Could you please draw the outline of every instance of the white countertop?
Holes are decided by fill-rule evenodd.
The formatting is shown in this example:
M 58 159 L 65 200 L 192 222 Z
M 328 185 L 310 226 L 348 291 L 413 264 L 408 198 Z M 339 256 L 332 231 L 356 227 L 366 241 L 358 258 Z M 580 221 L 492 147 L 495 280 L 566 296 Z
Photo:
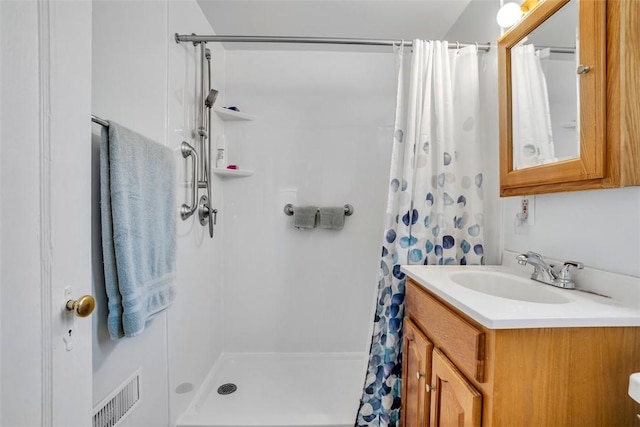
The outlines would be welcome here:
M 497 329 L 567 327 L 628 326 L 640 326 L 640 278 L 593 270 L 591 275 L 588 269 L 580 272 L 580 280 L 586 285 L 581 289 L 612 296 L 608 298 L 579 290 L 569 290 L 557 288 L 531 280 L 531 286 L 543 287 L 568 299 L 569 302 L 558 304 L 537 303 L 503 298 L 486 294 L 466 288 L 453 282 L 449 276 L 452 272 L 489 271 L 502 272 L 529 279 L 533 268 L 520 266 L 436 266 L 406 265 L 401 267 L 402 271 L 423 287 L 472 318 L 487 328 Z M 576 277 L 577 287 L 580 283 Z M 594 278 L 598 284 L 594 286 Z

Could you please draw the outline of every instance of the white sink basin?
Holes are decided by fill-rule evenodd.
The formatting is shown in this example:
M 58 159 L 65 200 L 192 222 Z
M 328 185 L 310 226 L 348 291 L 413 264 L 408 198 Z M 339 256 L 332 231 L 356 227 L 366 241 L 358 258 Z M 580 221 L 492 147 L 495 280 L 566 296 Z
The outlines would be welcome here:
M 549 285 L 540 284 L 531 280 L 523 279 L 517 276 L 506 273 L 494 271 L 470 271 L 468 272 L 460 271 L 451 273 L 450 278 L 456 284 L 476 292 L 507 299 L 523 301 L 532 303 L 549 304 L 562 304 L 570 302 L 571 300 L 552 288 L 548 287 Z M 572 292 L 568 290 L 561 290 L 564 292 Z
M 562 289 L 530 280 L 531 267 L 524 268 L 516 263 L 517 253 L 505 251 L 504 256 L 505 265 L 468 266 L 442 265 L 402 265 L 401 270 L 415 283 L 485 327 L 495 329 L 583 327 L 595 327 L 640 326 L 640 277 L 627 276 L 586 267 L 575 274 L 577 285 L 575 290 Z M 552 263 L 559 265 L 562 261 L 550 259 Z
M 640 403 L 640 373 L 635 373 L 630 376 L 629 387 L 628 392 L 629 396 L 633 398 L 636 402 Z

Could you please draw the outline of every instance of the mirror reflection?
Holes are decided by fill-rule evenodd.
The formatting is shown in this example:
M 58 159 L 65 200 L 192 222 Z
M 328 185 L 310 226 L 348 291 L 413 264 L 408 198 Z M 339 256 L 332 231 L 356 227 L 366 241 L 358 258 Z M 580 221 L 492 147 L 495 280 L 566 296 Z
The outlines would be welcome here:
M 539 26 L 517 45 L 511 48 L 511 57 L 513 170 L 580 157 L 579 112 L 579 81 L 576 70 L 579 60 L 576 46 L 579 46 L 578 21 L 578 0 L 572 0 Z

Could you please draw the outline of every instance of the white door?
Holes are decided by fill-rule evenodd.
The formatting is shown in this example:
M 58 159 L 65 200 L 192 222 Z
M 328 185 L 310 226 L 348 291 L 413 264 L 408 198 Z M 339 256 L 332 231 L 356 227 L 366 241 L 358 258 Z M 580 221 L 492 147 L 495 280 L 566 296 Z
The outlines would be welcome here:
M 91 426 L 92 383 L 91 352 L 91 320 L 71 317 L 64 308 L 67 299 L 91 293 L 91 122 L 91 2 L 44 0 L 34 2 L 1 0 L 0 5 L 0 238 L 0 368 L 0 426 Z

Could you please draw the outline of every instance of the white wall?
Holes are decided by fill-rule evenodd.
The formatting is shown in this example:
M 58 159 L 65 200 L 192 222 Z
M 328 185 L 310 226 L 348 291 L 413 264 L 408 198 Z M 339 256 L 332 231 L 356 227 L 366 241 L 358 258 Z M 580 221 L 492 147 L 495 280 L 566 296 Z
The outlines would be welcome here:
M 515 215 L 519 208 L 519 197 L 496 199 L 498 188 L 497 115 L 486 120 L 488 130 L 486 143 L 490 145 L 487 152 L 491 158 L 489 163 L 495 174 L 495 192 L 485 207 L 493 213 L 484 218 L 500 218 L 499 232 L 486 235 L 487 245 L 497 245 L 502 239 L 502 249 L 518 252 L 533 250 L 551 258 L 580 261 L 591 267 L 640 277 L 640 187 L 539 195 L 535 197 L 535 225 L 520 228 L 517 232 L 514 226 Z M 499 7 L 499 0 L 473 0 L 447 35 L 448 40 L 480 41 L 488 40 L 495 44 L 500 30 L 495 22 L 495 13 Z M 483 112 L 497 112 L 497 99 L 495 95 L 497 76 L 497 62 L 486 63 L 484 73 L 489 76 L 487 88 L 492 88 L 483 105 Z
M 225 351 L 366 352 L 368 346 L 374 294 L 376 288 L 387 185 L 396 85 L 394 54 L 387 53 L 265 51 L 227 51 L 227 103 L 257 116 L 254 122 L 226 123 L 228 162 L 256 171 L 253 177 L 225 181 L 224 238 L 225 287 L 224 291 Z M 292 228 L 282 209 L 286 203 L 324 206 L 352 204 L 355 210 L 342 231 L 316 230 L 303 231 Z
M 167 5 L 163 2 L 98 2 L 93 5 L 93 55 L 92 78 L 93 92 L 92 105 L 93 113 L 105 119 L 113 120 L 162 144 L 166 144 L 167 56 Z M 99 219 L 99 145 L 96 137 L 94 144 L 95 155 L 94 168 L 94 236 L 94 290 L 98 305 L 94 315 L 93 376 L 93 400 L 95 405 L 108 395 L 137 369 L 141 368 L 142 403 L 127 419 L 124 425 L 139 426 L 166 425 L 168 420 L 167 339 L 167 312 L 157 315 L 147 326 L 143 334 L 137 337 L 114 342 L 109 339 L 106 326 L 107 308 L 106 294 L 104 289 Z M 100 126 L 94 124 L 94 135 L 99 135 Z
M 554 259 L 579 261 L 590 267 L 640 277 L 640 188 L 636 187 L 627 188 L 552 194 L 535 196 L 535 225 L 523 227 L 516 231 L 513 220 L 518 209 L 519 198 L 513 197 L 504 199 L 504 248 L 516 252 L 535 251 Z
M 142 403 L 125 422 L 125 426 L 159 426 L 172 424 L 183 411 L 222 349 L 221 273 L 220 238 L 209 239 L 195 217 L 185 222 L 178 220 L 178 244 L 176 272 L 177 298 L 169 309 L 155 317 L 140 336 L 111 342 L 106 331 L 106 299 L 103 282 L 100 244 L 97 140 L 94 136 L 94 197 L 93 204 L 94 282 L 98 305 L 97 314 L 94 318 L 94 383 L 93 400 L 95 405 L 140 366 L 142 373 Z M 185 162 L 178 150 L 182 139 L 194 144 L 192 137 L 197 79 L 193 44 L 175 44 L 173 33 L 212 32 L 194 1 L 165 1 L 96 1 L 93 10 L 93 113 L 103 118 L 113 120 L 174 149 L 178 173 L 177 200 L 180 205 L 187 200 Z M 99 125 L 94 125 L 94 135 L 100 133 Z

